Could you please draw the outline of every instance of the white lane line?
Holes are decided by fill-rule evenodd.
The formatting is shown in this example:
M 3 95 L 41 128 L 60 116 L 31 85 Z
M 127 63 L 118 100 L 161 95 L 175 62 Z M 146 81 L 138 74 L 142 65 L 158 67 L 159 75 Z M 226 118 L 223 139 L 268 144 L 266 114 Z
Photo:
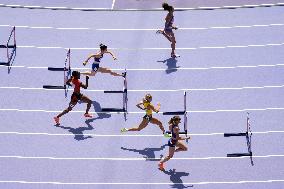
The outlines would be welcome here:
M 189 89 L 128 89 L 128 92 L 170 92 L 187 91 L 208 91 L 227 90 L 240 90 L 253 89 L 257 89 L 276 88 L 283 88 L 284 86 L 284 85 L 279 85 L 277 86 L 254 86 L 248 87 L 222 88 L 215 88 L 193 89 L 195 88 Z M 40 90 L 57 91 L 61 91 L 65 89 L 49 89 L 30 87 L 13 87 L 9 86 L 7 87 L 0 87 L 0 89 L 11 89 L 30 90 Z M 91 92 L 100 92 L 107 91 L 104 89 L 82 89 L 82 91 Z M 73 89 L 68 89 L 71 91 L 73 91 Z
M 235 87 L 231 87 L 213 88 L 196 88 L 178 89 L 129 89 L 126 91 L 131 92 L 170 92 L 189 91 L 208 91 L 227 90 L 239 90 L 256 89 L 260 89 L 279 88 L 283 88 L 284 86 L 284 85 L 273 85 L 271 86 L 253 86 Z M 65 89 L 48 89 L 32 87 L 22 87 L 10 86 L 6 86 L 5 88 L 3 85 L 0 89 L 10 89 L 29 90 L 40 90 L 57 91 L 61 91 Z M 82 89 L 82 91 L 93 92 L 102 92 L 107 90 L 105 89 Z M 71 91 L 74 89 L 68 89 Z
M 100 11 L 98 10 L 105 11 L 114 11 L 112 10 L 121 11 L 159 11 L 163 10 L 162 8 L 142 9 L 113 9 L 113 6 L 110 8 L 84 8 L 80 7 L 76 8 L 66 7 L 52 7 L 34 6 L 16 5 L 12 5 L 0 4 L 0 6 L 5 7 L 23 8 L 21 7 L 30 8 L 37 8 L 57 10 L 79 10 L 83 11 L 86 10 L 92 11 L 90 10 L 96 11 Z M 265 4 L 247 5 L 225 6 L 215 7 L 217 6 L 207 7 L 201 6 L 197 7 L 179 8 L 175 8 L 176 11 L 193 10 L 210 10 L 223 9 L 242 8 L 251 8 L 273 6 L 280 6 L 284 5 L 284 3 L 275 3 L 273 4 Z M 113 0 L 112 6 L 113 4 L 114 5 L 115 0 Z
M 30 5 L 26 5 L 28 6 L 22 6 L 25 8 L 42 8 L 42 6 L 38 6 L 34 5 L 36 6 Z
M 273 67 L 277 67 L 284 66 L 284 64 L 260 64 L 258 65 L 246 65 L 228 66 L 220 66 L 202 67 L 181 67 L 166 69 L 168 68 L 128 68 L 127 71 L 160 71 L 179 70 L 201 70 L 220 69 L 228 69 L 247 68 L 260 68 Z M 46 69 L 49 67 L 45 66 L 30 66 L 18 65 L 16 66 L 11 66 L 11 68 L 18 68 L 37 69 Z M 88 70 L 91 68 L 81 67 L 75 67 L 71 69 L 80 70 Z M 118 71 L 123 71 L 126 69 L 124 68 L 111 68 L 111 70 Z M 5 67 L 7 66 L 1 65 L 0 66 L 1 67 Z
M 269 107 L 265 108 L 256 108 L 238 109 L 229 109 L 211 110 L 197 110 L 185 111 L 188 113 L 211 113 L 230 112 L 239 112 L 258 111 L 279 111 L 284 110 L 284 108 L 280 107 Z M 8 108 L 1 108 L 0 111 L 9 111 L 28 112 L 34 112 L 53 113 L 59 113 L 63 111 L 61 110 L 52 110 L 34 109 L 26 109 Z M 141 111 L 138 112 L 130 111 L 129 110 L 128 114 L 145 114 L 145 112 Z M 71 111 L 70 113 L 83 113 L 86 111 L 73 110 L 75 111 Z M 109 112 L 107 113 L 115 114 L 123 114 L 123 112 Z M 93 114 L 98 113 L 105 113 L 107 112 L 99 112 L 91 111 L 89 112 Z M 158 112 L 158 114 L 162 114 L 164 112 Z
M 60 133 L 36 133 L 24 132 L 26 133 L 20 132 L 0 132 L 0 135 L 29 135 L 36 136 L 34 135 L 53 136 L 75 136 L 73 135 L 80 136 L 84 136 L 103 137 L 165 137 L 162 135 L 158 135 L 136 134 L 138 135 L 132 134 L 133 135 L 125 134 L 116 135 L 114 134 L 94 134 L 90 133 L 80 134 Z M 193 136 L 215 136 L 224 135 L 224 133 L 188 133 L 188 135 Z M 280 134 L 284 133 L 284 131 L 261 131 L 257 132 L 252 132 L 252 134 Z
M 220 184 L 242 184 L 261 183 L 267 183 L 284 182 L 284 178 L 283 180 L 277 179 L 279 180 L 251 180 L 231 181 L 213 181 L 197 182 L 193 182 L 187 183 L 189 182 L 173 183 L 174 182 L 168 183 L 153 183 L 155 182 L 149 183 L 144 182 L 142 183 L 122 183 L 124 182 L 118 183 L 113 183 L 115 182 L 109 183 L 105 183 L 101 182 L 97 183 L 93 182 L 86 182 L 82 183 L 76 182 L 70 182 L 50 181 L 34 181 L 14 180 L 16 181 L 8 180 L 0 180 L 0 183 L 4 183 L 7 184 L 11 183 L 24 184 L 34 184 L 63 185 L 174 185 L 183 185 L 181 186 L 188 185 L 201 185 Z
M 41 26 L 18 26 L 16 25 L 15 27 L 18 28 L 40 29 L 48 29 L 67 30 L 86 30 L 105 31 L 155 31 L 160 28 L 136 28 L 96 28 L 80 27 L 82 28 L 76 27 L 61 27 Z M 236 25 L 237 26 L 218 26 L 193 28 L 195 27 L 180 27 L 179 30 L 201 30 L 220 29 L 234 29 L 243 28 L 266 27 L 284 26 L 284 24 L 280 23 L 275 23 L 277 24 L 257 24 L 240 26 Z M 7 25 L 0 25 L 0 27 L 14 27 L 14 26 L 15 25 L 11 25 L 5 24 Z
M 88 30 L 91 28 L 57 28 L 55 29 L 62 30 Z
M 144 157 L 138 158 L 134 157 L 130 158 L 123 158 L 115 157 L 111 158 L 105 157 L 53 157 L 33 156 L 14 156 L 16 155 L 11 156 L 5 155 L 7 156 L 1 155 L 0 158 L 6 158 L 25 159 L 39 159 L 58 160 L 100 160 L 119 161 L 136 161 L 155 160 L 160 160 L 160 158 L 142 158 Z M 235 157 L 225 157 L 227 156 L 221 157 L 190 157 L 174 158 L 170 159 L 173 160 L 202 160 L 229 159 L 241 159 L 250 158 L 249 156 Z M 283 158 L 284 156 L 283 154 L 278 154 L 280 155 L 265 155 L 259 156 L 261 155 L 255 156 L 252 157 L 254 158 Z
M 284 44 L 284 43 L 270 43 L 268 44 L 256 44 L 242 45 L 238 45 L 220 46 L 211 46 L 197 47 L 193 47 L 175 48 L 178 50 L 189 50 L 206 49 L 216 49 L 235 48 L 239 48 L 258 47 L 264 47 L 279 46 L 283 46 Z M 16 47 L 21 48 L 39 48 L 44 49 L 55 48 L 62 49 L 81 50 L 97 50 L 100 48 L 88 47 L 69 47 L 71 48 L 64 47 L 52 46 L 48 47 L 40 46 L 35 46 L 31 45 L 25 46 L 19 45 Z M 141 50 L 169 50 L 172 48 L 166 47 L 161 48 L 155 47 L 157 48 L 110 48 L 108 49 L 117 50 L 136 50 L 134 51 Z

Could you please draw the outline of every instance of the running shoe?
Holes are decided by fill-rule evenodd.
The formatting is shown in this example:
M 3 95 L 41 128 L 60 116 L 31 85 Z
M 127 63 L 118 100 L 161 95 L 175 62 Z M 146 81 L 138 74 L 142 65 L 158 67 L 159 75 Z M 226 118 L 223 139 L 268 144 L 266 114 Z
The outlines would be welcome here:
M 164 137 L 169 138 L 171 137 L 171 134 L 167 133 L 164 133 Z
M 55 120 L 56 125 L 60 125 L 59 118 L 58 117 L 54 117 L 54 122 Z
M 157 29 L 156 34 L 163 34 L 163 31 L 162 30 L 158 30 Z
M 166 170 L 164 168 L 164 164 L 160 162 L 158 165 L 160 170 L 162 171 Z
M 122 74 L 122 78 L 123 76 L 125 79 L 126 75 L 126 72 L 123 72 Z
M 127 128 L 123 128 L 122 130 L 121 128 L 121 133 L 127 132 L 129 130 Z
M 83 115 L 87 118 L 92 118 L 92 115 L 88 113 L 86 113 Z

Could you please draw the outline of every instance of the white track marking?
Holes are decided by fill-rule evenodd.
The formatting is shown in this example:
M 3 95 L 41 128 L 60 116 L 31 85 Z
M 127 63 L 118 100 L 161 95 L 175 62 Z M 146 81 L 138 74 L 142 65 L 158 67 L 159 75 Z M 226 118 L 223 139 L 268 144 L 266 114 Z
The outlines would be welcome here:
M 6 131 L 8 132 L 0 132 L 0 135 L 29 135 L 33 136 L 37 135 L 50 136 L 75 136 L 73 135 L 80 136 L 84 136 L 103 137 L 165 137 L 162 135 L 158 135 L 140 134 L 130 134 L 132 135 L 126 134 L 121 134 L 117 135 L 113 134 L 97 134 L 87 133 L 83 134 L 57 133 L 32 133 L 24 132 L 26 133 L 20 132 L 12 132 Z M 193 136 L 213 136 L 224 135 L 224 133 L 188 133 L 188 135 Z M 257 132 L 252 132 L 252 134 L 280 134 L 284 133 L 284 131 L 261 131 Z
M 238 109 L 229 109 L 211 110 L 197 110 L 185 111 L 188 113 L 211 113 L 228 112 L 239 112 L 258 111 L 273 111 L 278 110 L 276 111 L 283 110 L 284 110 L 284 108 L 280 107 L 268 107 L 266 108 L 256 108 Z M 63 111 L 61 110 L 52 110 L 34 109 L 26 109 L 8 108 L 1 108 L 0 111 L 8 111 L 27 112 L 34 112 L 53 113 L 59 113 Z M 129 114 L 144 114 L 146 113 L 142 111 L 138 112 L 130 111 L 132 112 L 126 112 Z M 85 111 L 74 111 L 76 110 L 69 112 L 71 113 L 85 113 Z M 115 114 L 123 114 L 123 112 L 109 112 L 107 113 Z M 93 114 L 98 113 L 105 113 L 107 112 L 99 112 L 91 111 L 89 112 Z M 157 114 L 161 114 L 164 112 L 160 112 Z
M 1 155 L 0 158 L 6 158 L 25 159 L 38 159 L 57 160 L 98 160 L 121 161 L 136 161 L 155 160 L 160 160 L 160 158 L 135 158 L 137 157 L 129 158 L 123 158 L 115 157 L 111 158 L 101 157 L 53 157 L 33 156 L 14 156 L 16 155 L 10 156 L 6 155 L 8 156 Z M 250 158 L 249 156 L 235 157 L 229 157 L 223 156 L 225 157 L 190 157 L 174 158 L 170 159 L 173 160 L 205 160 L 224 159 L 241 159 Z M 284 156 L 283 154 L 279 154 L 275 155 L 272 154 L 270 155 L 253 156 L 253 158 L 283 158 Z
M 256 86 L 238 87 L 228 87 L 210 88 L 203 88 L 196 89 L 198 88 L 179 89 L 129 89 L 126 91 L 131 92 L 169 92 L 188 91 L 208 91 L 227 90 L 239 90 L 254 89 L 279 88 L 283 88 L 284 86 L 284 85 L 269 85 L 265 86 Z M 33 87 L 14 87 L 8 86 L 10 87 L 0 87 L 0 89 L 10 89 L 29 90 L 40 90 L 57 91 L 61 91 L 65 89 L 46 89 L 38 87 L 39 88 Z M 82 89 L 82 91 L 96 92 L 100 92 L 107 91 L 104 89 Z M 72 91 L 74 89 L 68 89 Z
M 284 64 L 260 64 L 258 65 L 245 65 L 227 66 L 220 66 L 202 67 L 181 67 L 166 69 L 168 68 L 128 68 L 127 71 L 160 71 L 179 70 L 201 70 L 220 69 L 229 69 L 248 68 L 258 68 L 275 67 L 279 67 L 284 66 Z M 45 66 L 30 66 L 18 65 L 16 66 L 11 66 L 11 68 L 18 68 L 37 69 L 46 69 L 49 67 Z M 80 70 L 90 70 L 90 68 L 82 67 L 75 67 L 71 69 Z M 126 69 L 124 68 L 110 68 L 111 70 L 118 71 L 123 71 Z M 1 67 L 5 67 L 7 66 L 1 65 L 0 66 Z
M 211 46 L 197 47 L 193 47 L 175 48 L 178 50 L 189 50 L 208 49 L 218 49 L 235 48 L 239 48 L 258 47 L 264 47 L 279 46 L 283 46 L 284 44 L 284 43 L 270 43 L 268 44 L 256 44 L 242 45 L 238 45 L 220 46 Z M 16 46 L 19 48 L 33 48 L 48 49 L 53 48 L 62 49 L 81 50 L 97 50 L 100 48 L 88 47 L 73 47 L 69 48 L 65 47 L 51 46 L 47 47 L 43 46 L 25 45 L 26 46 L 20 45 Z M 169 50 L 172 48 L 166 47 L 161 48 L 155 47 L 157 48 L 110 48 L 108 49 L 117 50 L 135 50 L 133 51 L 142 50 Z
M 41 26 L 17 26 L 17 25 L 14 27 L 19 28 L 39 29 L 47 29 L 66 30 L 86 30 L 105 31 L 155 31 L 159 29 L 160 28 L 150 28 L 146 29 L 140 28 L 94 28 L 80 27 L 82 28 L 76 27 L 61 27 Z M 244 26 L 216 26 L 199 28 L 189 27 L 179 27 L 179 30 L 201 30 L 220 29 L 229 29 L 248 28 L 253 28 L 262 27 L 260 28 L 267 27 L 284 26 L 284 24 L 280 23 L 276 24 L 256 24 Z M 13 27 L 15 26 L 11 25 L 5 24 L 7 25 L 0 25 L 0 27 Z
M 279 88 L 283 88 L 284 86 L 284 85 L 276 85 L 272 86 L 254 86 L 236 87 L 210 88 L 196 88 L 178 89 L 129 89 L 126 91 L 131 92 L 169 92 L 188 91 L 208 91 L 227 90 L 239 90 L 256 89 L 260 89 Z M 30 87 L 20 87 L 10 86 L 4 87 L 3 85 L 0 89 L 10 89 L 29 90 L 40 90 L 57 91 L 61 91 L 65 89 L 49 89 Z M 82 89 L 82 91 L 93 92 L 102 92 L 107 90 L 101 89 Z M 74 89 L 68 89 L 71 91 Z
M 14 5 L 0 4 L 0 6 L 5 7 L 24 8 L 33 8 L 57 10 L 78 10 L 85 11 L 83 10 L 96 11 L 114 11 L 113 7 L 114 5 L 115 0 L 113 0 L 112 7 L 110 8 L 84 8 L 80 7 L 76 8 L 66 7 L 59 7 L 39 6 L 32 6 L 18 5 Z M 220 6 L 216 7 L 216 6 L 209 7 L 205 7 L 201 6 L 197 7 L 179 8 L 180 7 L 175 8 L 176 11 L 193 10 L 208 10 L 223 9 L 242 8 L 249 8 L 247 7 L 254 8 L 259 7 L 276 6 L 280 6 L 284 5 L 284 3 L 275 3 L 273 4 L 266 4 L 248 5 L 224 6 Z M 154 8 L 150 9 L 116 9 L 116 11 L 161 11 L 164 9 L 160 8 Z
M 277 179 L 279 180 L 274 179 L 276 180 L 251 180 L 231 181 L 211 181 L 199 182 L 195 182 L 187 183 L 189 182 L 173 183 L 174 182 L 168 183 L 153 183 L 155 182 L 149 183 L 145 183 L 147 182 L 141 183 L 115 183 L 101 183 L 103 182 L 98 183 L 94 183 L 88 182 L 90 183 L 85 182 L 85 183 L 72 182 L 72 183 L 56 181 L 30 181 L 16 180 L 14 181 L 10 180 L 4 181 L 6 180 L 0 180 L 0 183 L 11 184 L 11 183 L 14 184 L 14 183 L 19 184 L 34 184 L 63 185 L 174 185 L 200 185 L 219 184 L 250 184 L 263 183 L 261 184 L 267 183 L 284 182 L 284 178 L 283 180 Z

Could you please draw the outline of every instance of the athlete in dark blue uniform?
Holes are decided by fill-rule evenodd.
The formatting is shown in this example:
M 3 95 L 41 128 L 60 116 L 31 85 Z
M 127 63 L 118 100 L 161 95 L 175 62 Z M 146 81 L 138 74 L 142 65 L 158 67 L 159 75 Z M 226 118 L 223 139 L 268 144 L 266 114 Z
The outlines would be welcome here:
M 179 134 L 179 126 L 178 126 L 181 120 L 182 119 L 178 116 L 175 116 L 171 118 L 169 122 L 169 130 L 170 130 L 172 135 L 170 139 L 168 140 L 169 152 L 168 156 L 161 160 L 159 164 L 159 168 L 160 170 L 164 170 L 164 163 L 173 157 L 174 153 L 176 152 L 183 151 L 187 151 L 187 147 L 181 142 L 178 140 L 185 140 L 190 138 L 191 137 L 184 138 L 180 137 Z M 179 148 L 176 148 L 177 147 Z
M 174 18 L 173 11 L 174 13 L 174 8 L 166 3 L 163 3 L 162 6 L 164 9 L 164 10 L 168 11 L 168 13 L 165 19 L 165 26 L 164 30 L 158 30 L 157 33 L 160 33 L 164 35 L 171 43 L 172 52 L 171 53 L 171 57 L 175 58 L 179 56 L 180 55 L 175 54 L 175 47 L 176 43 L 175 36 L 173 32 L 173 29 L 178 29 L 177 27 L 173 26 Z
M 92 64 L 92 68 L 91 72 L 84 72 L 80 74 L 82 74 L 92 76 L 96 76 L 94 75 L 98 72 L 104 73 L 108 73 L 114 76 L 124 76 L 124 73 L 121 74 L 114 72 L 107 68 L 100 67 L 100 63 L 102 58 L 103 58 L 104 53 L 108 53 L 111 54 L 114 60 L 118 60 L 117 59 L 112 52 L 107 50 L 107 46 L 102 44 L 100 44 L 100 50 L 97 54 L 93 54 L 88 57 L 83 63 L 84 67 L 92 57 L 94 60 Z

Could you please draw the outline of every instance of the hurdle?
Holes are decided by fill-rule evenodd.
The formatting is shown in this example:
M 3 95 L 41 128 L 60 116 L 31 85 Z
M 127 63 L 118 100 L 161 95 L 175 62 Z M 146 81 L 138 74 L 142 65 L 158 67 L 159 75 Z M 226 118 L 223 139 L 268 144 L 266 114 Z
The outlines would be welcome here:
M 167 112 L 163 112 L 163 115 L 183 115 L 184 127 L 184 131 L 178 133 L 181 134 L 185 134 L 187 138 L 188 131 L 187 118 L 187 93 L 185 90 L 183 96 L 184 100 L 183 98 L 184 104 L 184 106 L 182 111 L 177 111 Z M 168 131 L 166 132 L 170 134 L 172 132 Z
M 1 45 L 0 44 L 0 48 L 6 49 L 6 61 L 2 62 L 0 62 L 0 65 L 4 66 L 8 66 L 8 71 L 9 71 L 16 55 L 16 33 L 15 28 L 16 30 L 15 26 L 14 26 L 11 31 L 8 39 L 6 43 L 7 44 Z M 12 39 L 13 40 L 13 44 L 10 44 L 10 40 Z M 11 53 L 10 54 L 9 50 L 12 49 Z
M 125 76 L 122 78 L 124 78 L 123 82 L 123 86 L 122 90 L 116 91 L 106 91 L 105 89 L 104 93 L 109 94 L 122 94 L 122 108 L 102 108 L 102 112 L 116 112 L 120 113 L 122 112 L 124 113 L 124 117 L 126 121 L 127 107 L 128 98 L 127 85 L 127 79 L 126 74 L 127 76 L 127 71 L 125 68 Z
M 48 67 L 48 71 L 57 71 L 64 72 L 63 75 L 63 85 L 43 85 L 43 88 L 46 89 L 64 89 L 65 91 L 65 96 L 66 98 L 69 86 L 66 85 L 66 81 L 70 78 L 71 74 L 71 53 L 70 49 L 68 49 L 66 57 L 64 63 L 64 67 Z
M 248 152 L 244 153 L 233 153 L 227 154 L 227 157 L 238 157 L 249 156 L 251 160 L 251 165 L 253 166 L 254 164 L 252 158 L 253 155 L 251 147 L 251 140 L 252 134 L 250 120 L 249 116 L 249 112 L 247 112 L 246 123 L 246 132 L 238 133 L 224 133 L 224 137 L 229 137 L 240 136 L 244 136 L 246 137 Z

